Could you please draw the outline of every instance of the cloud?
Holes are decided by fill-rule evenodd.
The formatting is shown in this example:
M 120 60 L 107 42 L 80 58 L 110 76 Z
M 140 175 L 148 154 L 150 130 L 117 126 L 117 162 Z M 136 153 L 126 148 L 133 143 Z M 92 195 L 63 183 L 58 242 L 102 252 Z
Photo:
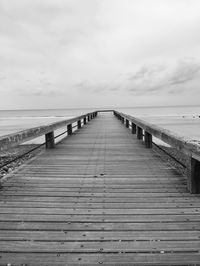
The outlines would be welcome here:
M 121 82 L 119 78 L 115 77 L 114 79 L 108 80 L 110 79 L 103 81 L 86 81 L 84 80 L 74 85 L 74 87 L 78 88 L 81 91 L 87 91 L 91 93 L 100 94 L 105 93 L 103 94 L 107 95 L 110 93 L 120 91 L 120 82 Z
M 123 74 L 118 75 L 111 79 L 105 81 L 97 82 L 99 81 L 93 82 L 84 80 L 75 85 L 81 90 L 86 90 L 92 93 L 104 93 L 108 95 L 111 92 L 115 92 L 122 95 L 124 92 L 128 92 L 134 95 L 138 96 L 152 94 L 180 94 L 187 90 L 190 83 L 190 90 L 192 86 L 196 86 L 192 83 L 200 79 L 200 61 L 193 58 L 188 59 L 181 59 L 176 61 L 176 62 L 148 65 L 143 66 L 137 70 L 133 73 Z
M 169 85 L 173 85 L 182 84 L 194 79 L 198 77 L 200 77 L 200 62 L 195 61 L 197 60 L 193 60 L 189 59 L 191 60 L 183 60 L 179 61 L 177 66 L 176 68 L 169 79 Z
M 30 96 L 45 97 L 59 97 L 65 94 L 64 93 L 64 92 L 60 90 L 56 89 L 56 87 L 44 88 L 46 87 L 34 87 L 33 90 L 30 91 L 30 89 L 26 90 L 24 89 L 20 89 L 18 90 L 18 94 L 19 94 L 23 96 L 27 96 L 32 97 Z
M 168 91 L 171 93 L 179 93 L 185 90 L 185 86 L 190 82 L 192 82 L 200 78 L 200 61 L 190 58 L 192 59 L 185 59 L 179 60 L 175 63 L 171 64 L 160 65 L 154 66 L 145 66 L 140 69 L 129 77 L 130 83 L 128 84 L 128 88 L 131 92 L 136 94 L 155 93 L 162 93 L 162 91 Z M 182 86 L 182 88 L 179 87 Z
M 152 76 L 156 75 L 162 71 L 165 70 L 165 66 L 163 65 L 151 65 L 153 66 L 148 67 L 150 66 L 144 66 L 135 73 L 134 74 L 130 76 L 130 80 L 136 81 L 134 80 L 139 80 L 143 79 L 142 80 Z

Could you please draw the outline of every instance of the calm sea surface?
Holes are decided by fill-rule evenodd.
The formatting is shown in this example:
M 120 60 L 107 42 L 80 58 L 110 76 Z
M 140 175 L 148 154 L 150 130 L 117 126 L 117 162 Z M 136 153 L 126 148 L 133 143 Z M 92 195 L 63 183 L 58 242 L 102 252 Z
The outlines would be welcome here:
M 128 114 L 133 116 L 138 117 L 172 131 L 181 135 L 187 137 L 200 140 L 200 106 L 180 106 L 178 107 L 172 106 L 170 107 L 147 107 L 125 108 L 114 108 L 117 110 Z M 32 127 L 51 123 L 57 121 L 80 115 L 95 110 L 93 109 L 46 109 L 44 110 L 5 110 L 0 111 L 0 136 L 15 132 Z

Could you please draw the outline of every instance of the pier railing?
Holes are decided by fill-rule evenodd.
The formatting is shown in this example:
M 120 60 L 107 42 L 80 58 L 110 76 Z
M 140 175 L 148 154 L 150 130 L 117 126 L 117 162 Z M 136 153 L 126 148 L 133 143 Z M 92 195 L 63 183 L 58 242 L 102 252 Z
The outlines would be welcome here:
M 74 127 L 79 129 L 85 124 L 92 119 L 96 117 L 99 112 L 113 112 L 116 117 L 128 128 L 131 129 L 132 134 L 136 134 L 138 140 L 144 140 L 146 148 L 152 148 L 152 137 L 155 137 L 170 145 L 170 146 L 187 155 L 188 158 L 187 169 L 188 176 L 187 181 L 188 188 L 191 193 L 200 193 L 200 145 L 193 140 L 182 137 L 170 131 L 135 117 L 113 110 L 108 110 L 104 109 L 102 110 L 94 111 L 83 115 L 42 126 L 31 128 L 15 133 L 0 137 L 0 151 L 8 149 L 41 136 L 45 134 L 45 144 L 47 149 L 54 148 L 55 144 L 55 138 L 56 138 L 65 133 L 67 133 L 67 135 L 71 135 Z M 54 131 L 63 127 L 67 130 L 58 136 L 54 136 Z
M 157 138 L 170 145 L 170 146 L 187 155 L 188 159 L 187 171 L 188 173 L 187 184 L 188 188 L 191 193 L 200 193 L 200 145 L 193 140 L 182 137 L 170 131 L 165 129 L 149 123 L 143 120 L 120 112 L 114 111 L 114 115 L 128 128 L 130 128 L 133 134 L 136 134 L 137 139 L 144 140 L 146 148 L 152 148 L 152 136 Z
M 97 116 L 97 111 L 89 113 L 69 119 L 56 122 L 47 125 L 31 128 L 15 133 L 0 137 L 0 151 L 1 151 L 18 146 L 18 145 L 44 135 L 45 135 L 45 139 L 46 147 L 47 149 L 54 148 L 55 142 L 54 131 L 65 126 L 67 130 L 64 132 L 71 136 L 73 129 L 73 124 L 76 123 L 76 127 L 79 129 L 84 124 L 85 124 L 92 119 Z

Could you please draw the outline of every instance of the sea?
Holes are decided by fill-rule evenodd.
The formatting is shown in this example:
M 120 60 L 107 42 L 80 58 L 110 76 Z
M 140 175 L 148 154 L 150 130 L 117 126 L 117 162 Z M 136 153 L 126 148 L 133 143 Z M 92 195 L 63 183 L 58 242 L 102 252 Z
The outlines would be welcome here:
M 114 109 L 121 112 L 134 116 L 169 130 L 184 137 L 195 140 L 200 140 L 200 106 L 161 106 L 147 107 L 105 108 L 106 109 Z M 102 109 L 103 108 L 89 108 L 69 109 L 48 109 L 26 110 L 0 110 L 0 136 L 2 136 L 17 132 L 26 129 L 33 127 L 50 124 L 51 123 L 81 115 L 87 113 L 91 111 Z M 30 143 L 42 143 L 45 139 L 41 137 L 36 139 L 29 142 Z M 58 130 L 57 135 L 62 131 Z

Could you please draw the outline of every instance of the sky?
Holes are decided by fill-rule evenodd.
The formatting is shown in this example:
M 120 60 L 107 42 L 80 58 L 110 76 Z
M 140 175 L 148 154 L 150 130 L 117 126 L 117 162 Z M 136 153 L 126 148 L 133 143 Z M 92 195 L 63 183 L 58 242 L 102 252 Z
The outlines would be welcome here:
M 0 109 L 32 109 L 49 108 L 118 107 L 184 105 L 200 105 L 200 0 L 195 0 L 0 0 Z

